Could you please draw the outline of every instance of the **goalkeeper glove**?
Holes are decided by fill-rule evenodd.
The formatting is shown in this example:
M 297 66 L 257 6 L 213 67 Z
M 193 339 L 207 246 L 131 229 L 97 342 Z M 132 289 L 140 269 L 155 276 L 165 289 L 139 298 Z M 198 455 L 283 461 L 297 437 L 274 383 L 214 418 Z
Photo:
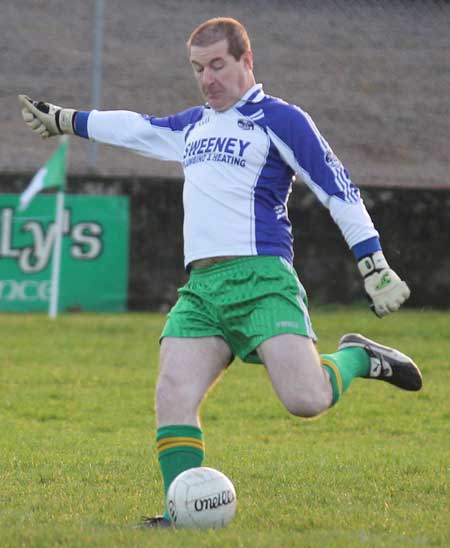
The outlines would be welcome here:
M 17 96 L 22 106 L 22 116 L 25 122 L 32 130 L 43 138 L 47 138 L 53 136 L 66 133 L 74 134 L 74 128 L 73 126 L 76 110 L 63 108 L 52 104 L 40 101 L 35 101 L 24 95 Z
M 410 295 L 410 291 L 406 283 L 400 279 L 398 275 L 390 268 L 381 250 L 363 258 L 358 263 L 359 270 L 364 279 L 364 287 L 370 302 L 370 308 L 380 318 L 387 315 L 392 312 L 396 311 Z

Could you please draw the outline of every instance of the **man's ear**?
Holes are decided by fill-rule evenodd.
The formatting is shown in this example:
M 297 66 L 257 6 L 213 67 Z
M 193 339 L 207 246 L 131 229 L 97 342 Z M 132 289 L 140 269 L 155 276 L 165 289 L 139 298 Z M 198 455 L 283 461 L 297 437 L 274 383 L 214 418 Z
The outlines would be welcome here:
M 248 69 L 252 71 L 253 69 L 253 54 L 251 50 L 247 50 L 247 51 L 243 53 L 243 56 L 244 66 Z

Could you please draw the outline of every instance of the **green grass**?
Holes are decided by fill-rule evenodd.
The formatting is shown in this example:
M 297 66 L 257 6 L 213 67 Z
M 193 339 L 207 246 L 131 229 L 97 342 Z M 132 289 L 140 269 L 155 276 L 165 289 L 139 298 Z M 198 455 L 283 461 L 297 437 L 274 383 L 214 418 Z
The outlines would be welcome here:
M 387 546 L 450 546 L 450 411 L 448 390 L 450 378 L 450 313 L 427 311 L 402 311 L 381 321 L 362 309 L 329 308 L 313 311 L 314 326 L 323 352 L 333 352 L 340 334 L 356 330 L 393 345 L 414 356 L 424 375 L 424 390 L 409 394 L 383 383 L 357 379 L 337 406 L 320 419 L 303 421 L 287 414 L 275 397 L 262 367 L 235 362 L 204 404 L 202 415 L 207 449 L 205 464 L 222 470 L 233 479 L 238 495 L 238 513 L 229 528 L 218 531 L 143 531 L 132 528 L 142 514 L 151 515 L 162 511 L 161 484 L 154 446 L 153 392 L 157 373 L 158 337 L 165 318 L 157 314 L 95 315 L 67 315 L 52 321 L 41 315 L 0 315 L 0 543 L 1 547 L 106 546 L 314 547 Z

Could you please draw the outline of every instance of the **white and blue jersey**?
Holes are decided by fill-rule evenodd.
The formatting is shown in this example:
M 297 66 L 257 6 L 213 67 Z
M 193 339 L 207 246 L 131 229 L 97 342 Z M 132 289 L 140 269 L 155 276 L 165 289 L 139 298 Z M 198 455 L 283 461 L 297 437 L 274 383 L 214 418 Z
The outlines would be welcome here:
M 287 205 L 295 174 L 310 188 L 327 208 L 357 259 L 380 249 L 378 235 L 362 201 L 358 189 L 309 116 L 299 108 L 264 93 L 261 85 L 255 85 L 229 110 L 217 113 L 207 105 L 195 107 L 167 117 L 157 117 L 126 111 L 102 111 L 80 112 L 76 115 L 75 130 L 78 135 L 100 142 L 127 148 L 149 157 L 182 163 L 185 177 L 183 193 L 185 266 L 198 259 L 221 256 L 276 255 L 293 262 L 293 240 Z

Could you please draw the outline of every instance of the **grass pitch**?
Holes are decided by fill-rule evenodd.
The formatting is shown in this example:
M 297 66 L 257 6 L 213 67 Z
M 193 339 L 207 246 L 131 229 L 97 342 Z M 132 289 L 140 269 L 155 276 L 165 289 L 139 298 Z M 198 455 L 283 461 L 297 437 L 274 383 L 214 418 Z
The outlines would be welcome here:
M 205 465 L 223 470 L 234 482 L 238 495 L 238 513 L 229 527 L 219 531 L 144 531 L 133 528 L 142 514 L 153 515 L 162 510 L 162 489 L 154 446 L 153 392 L 157 373 L 158 337 L 165 318 L 157 314 L 83 315 L 62 316 L 54 322 L 41 315 L 0 315 L 0 546 L 5 547 L 95 546 L 248 547 L 450 546 L 450 412 L 448 390 L 450 378 L 450 314 L 443 312 L 402 311 L 380 321 L 364 309 L 318 309 L 311 314 L 322 352 L 333 352 L 340 336 L 347 331 L 359 331 L 414 356 L 424 375 L 424 390 L 409 394 L 385 383 L 357 379 L 339 404 L 319 419 L 306 421 L 287 415 L 273 393 L 263 368 L 235 361 L 203 406 L 202 418 L 207 450 Z

